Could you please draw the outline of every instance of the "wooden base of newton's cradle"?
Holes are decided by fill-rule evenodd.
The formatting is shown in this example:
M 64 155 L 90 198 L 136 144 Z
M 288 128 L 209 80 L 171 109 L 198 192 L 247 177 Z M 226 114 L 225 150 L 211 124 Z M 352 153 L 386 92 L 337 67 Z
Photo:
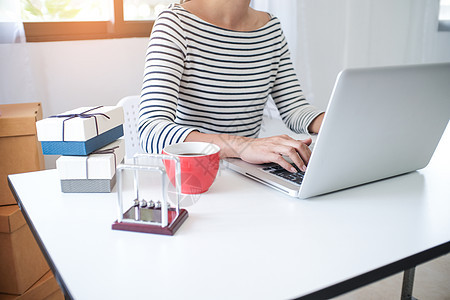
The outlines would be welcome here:
M 112 230 L 119 230 L 149 233 L 167 235 L 174 235 L 175 233 L 188 217 L 188 212 L 184 209 L 180 209 L 178 217 L 177 218 L 175 209 L 168 209 L 168 221 L 169 225 L 165 227 L 160 226 L 151 224 L 146 224 L 144 219 L 142 223 L 121 222 L 115 221 L 112 225 Z M 161 211 L 157 209 L 152 210 L 148 209 L 142 209 L 141 212 L 149 212 L 154 215 L 160 213 Z M 124 218 L 133 217 L 134 219 L 133 207 L 124 214 Z M 125 215 L 129 214 L 129 216 Z

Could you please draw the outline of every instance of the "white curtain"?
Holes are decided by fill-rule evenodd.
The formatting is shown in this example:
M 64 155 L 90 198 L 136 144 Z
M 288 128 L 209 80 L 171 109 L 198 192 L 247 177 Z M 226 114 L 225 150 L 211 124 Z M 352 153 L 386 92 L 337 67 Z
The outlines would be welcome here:
M 432 0 L 278 0 L 252 0 L 252 6 L 257 9 L 270 12 L 279 17 L 291 51 L 291 56 L 298 76 L 308 101 L 322 109 L 326 109 L 338 73 L 344 68 L 423 63 L 443 61 L 450 61 L 450 35 L 437 31 L 439 1 Z
M 25 37 L 23 24 L 21 20 L 20 7 L 20 1 L 16 0 L 0 0 L 0 44 L 21 43 L 26 41 Z
M 42 102 L 42 99 L 38 95 L 33 72 L 29 46 L 26 42 L 23 24 L 21 20 L 20 9 L 20 1 L 16 0 L 0 0 L 0 104 L 22 103 L 29 102 Z

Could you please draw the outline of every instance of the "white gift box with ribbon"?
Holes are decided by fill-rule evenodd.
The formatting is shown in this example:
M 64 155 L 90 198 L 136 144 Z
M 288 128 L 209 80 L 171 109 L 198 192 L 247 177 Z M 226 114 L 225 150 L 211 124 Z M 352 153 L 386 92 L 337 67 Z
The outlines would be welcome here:
M 119 139 L 101 148 L 86 156 L 62 156 L 56 160 L 56 164 L 60 179 L 62 180 L 71 179 L 111 179 L 114 177 L 117 165 L 123 160 L 125 153 L 125 143 L 123 139 Z
M 62 113 L 58 115 L 49 117 L 39 121 L 36 124 L 38 140 L 41 141 L 86 141 L 114 128 L 123 124 L 124 122 L 123 108 L 118 106 L 99 106 L 97 107 L 82 107 Z

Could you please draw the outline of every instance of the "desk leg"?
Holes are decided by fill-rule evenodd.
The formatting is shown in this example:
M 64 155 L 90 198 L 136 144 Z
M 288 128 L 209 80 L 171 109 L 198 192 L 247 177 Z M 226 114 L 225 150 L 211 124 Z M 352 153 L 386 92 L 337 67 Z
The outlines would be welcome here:
M 415 268 L 410 268 L 412 269 L 405 270 L 404 273 L 403 282 L 402 287 L 401 300 L 418 300 L 412 296 L 414 280 Z

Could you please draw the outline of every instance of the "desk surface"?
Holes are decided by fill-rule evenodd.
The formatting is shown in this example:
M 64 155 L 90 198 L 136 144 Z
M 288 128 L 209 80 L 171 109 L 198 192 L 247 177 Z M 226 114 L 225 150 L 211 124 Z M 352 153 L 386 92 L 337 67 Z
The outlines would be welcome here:
M 430 164 L 424 169 L 404 175 L 354 188 L 306 200 L 291 198 L 223 168 L 209 191 L 201 196 L 195 204 L 188 207 L 189 217 L 173 237 L 111 230 L 111 225 L 117 218 L 116 206 L 117 194 L 61 194 L 56 170 L 50 170 L 9 176 L 10 181 L 26 217 L 52 267 L 70 295 L 76 299 L 283 299 L 305 296 L 330 297 L 409 268 L 450 251 L 450 156 L 450 133 L 448 129 Z

